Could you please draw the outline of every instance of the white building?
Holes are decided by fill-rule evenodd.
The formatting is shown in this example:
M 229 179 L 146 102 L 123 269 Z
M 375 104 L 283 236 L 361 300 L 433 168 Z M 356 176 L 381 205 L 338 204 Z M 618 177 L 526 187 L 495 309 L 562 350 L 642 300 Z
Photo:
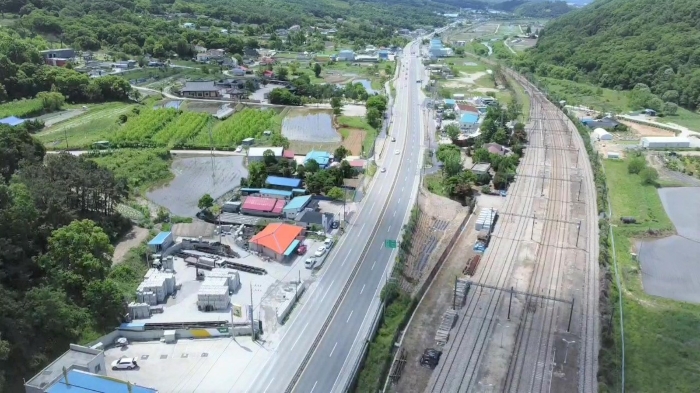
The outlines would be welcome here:
M 187 23 L 183 23 L 182 27 L 186 29 L 196 29 L 196 25 L 194 23 L 188 22 Z
M 602 128 L 597 128 L 593 131 L 592 136 L 593 138 L 598 141 L 603 141 L 612 140 L 613 138 L 612 134 L 609 133 L 609 132 Z
M 355 55 L 353 51 L 351 50 L 341 50 L 337 56 L 337 61 L 352 61 L 355 59 Z
M 676 148 L 690 148 L 690 141 L 688 138 L 678 137 L 643 137 L 640 142 L 640 146 L 644 148 L 651 149 Z
M 262 161 L 264 156 L 265 151 L 271 150 L 276 158 L 281 158 L 283 153 L 284 149 L 283 147 L 252 147 L 248 149 L 248 163 L 253 162 Z

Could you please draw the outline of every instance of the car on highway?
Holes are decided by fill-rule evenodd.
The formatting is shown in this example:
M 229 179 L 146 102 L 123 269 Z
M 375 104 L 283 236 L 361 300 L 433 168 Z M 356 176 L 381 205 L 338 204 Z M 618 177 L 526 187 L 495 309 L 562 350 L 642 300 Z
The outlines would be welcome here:
M 305 262 L 305 268 L 310 269 L 312 269 L 314 266 L 316 262 L 317 261 L 313 258 L 307 258 Z
M 242 146 L 238 146 L 235 150 L 235 152 L 239 153 L 242 152 Z
M 318 248 L 314 255 L 317 257 L 323 256 L 326 251 L 326 247 L 324 246 L 322 246 Z
M 401 154 L 400 153 L 400 151 L 399 150 L 395 150 L 394 154 L 397 155 Z
M 382 173 L 386 172 L 386 168 L 382 167 L 381 170 Z
M 112 365 L 112 370 L 118 370 L 122 369 L 131 370 L 137 367 L 138 367 L 137 362 L 137 358 L 130 358 L 124 357 L 119 359 L 112 362 L 111 367 Z
M 391 139 L 392 142 L 395 142 L 396 140 L 395 136 L 394 138 L 393 136 Z

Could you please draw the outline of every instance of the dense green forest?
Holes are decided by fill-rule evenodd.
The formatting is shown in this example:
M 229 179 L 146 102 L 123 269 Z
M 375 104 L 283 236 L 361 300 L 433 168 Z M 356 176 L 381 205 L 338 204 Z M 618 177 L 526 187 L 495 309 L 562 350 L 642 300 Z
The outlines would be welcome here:
M 565 14 L 573 10 L 574 8 L 570 6 L 564 1 L 544 1 L 540 2 L 526 2 L 515 9 L 514 13 L 519 16 L 537 18 L 556 18 Z
M 141 277 L 130 264 L 124 264 L 112 269 L 112 242 L 128 230 L 132 224 L 116 211 L 116 206 L 127 194 L 127 183 L 88 159 L 62 154 L 45 155 L 44 147 L 24 130 L 0 125 L 0 244 L 2 248 L 0 255 L 0 371 L 0 391 L 21 392 L 22 378 L 27 378 L 67 348 L 69 343 L 76 342 L 88 332 L 101 332 L 115 326 L 123 315 L 125 295 L 124 282 Z
M 527 55 L 515 60 L 516 66 L 543 76 L 591 83 L 618 90 L 634 90 L 640 104 L 658 109 L 668 103 L 677 104 L 695 111 L 700 105 L 700 17 L 700 0 L 599 0 L 586 7 L 570 12 L 547 25 L 536 46 Z

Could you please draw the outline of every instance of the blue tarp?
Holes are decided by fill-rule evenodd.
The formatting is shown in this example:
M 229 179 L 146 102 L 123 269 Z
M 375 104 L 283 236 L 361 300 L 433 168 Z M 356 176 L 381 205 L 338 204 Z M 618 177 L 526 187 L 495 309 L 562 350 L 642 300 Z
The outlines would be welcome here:
M 0 119 L 0 124 L 5 124 L 11 126 L 16 126 L 21 124 L 25 122 L 25 119 L 21 119 L 14 116 L 13 116 L 8 117 L 3 119 Z
M 127 382 L 110 377 L 93 374 L 77 370 L 71 370 L 67 372 L 68 381 L 62 376 L 60 380 L 46 390 L 47 393 L 91 393 L 98 392 L 121 393 L 157 393 L 157 390 L 134 385 L 132 383 L 130 391 Z

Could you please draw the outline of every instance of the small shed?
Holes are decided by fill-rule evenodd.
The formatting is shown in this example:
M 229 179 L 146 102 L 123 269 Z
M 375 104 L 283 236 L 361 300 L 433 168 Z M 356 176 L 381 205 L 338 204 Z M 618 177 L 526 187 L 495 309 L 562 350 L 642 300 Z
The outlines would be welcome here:
M 592 135 L 595 140 L 602 141 L 612 140 L 613 138 L 612 134 L 609 133 L 609 132 L 602 128 L 597 128 L 593 131 Z
M 491 167 L 492 166 L 488 163 L 477 163 L 472 166 L 471 170 L 476 176 L 481 175 L 488 174 Z
M 608 152 L 607 154 L 607 158 L 610 159 L 619 159 L 621 158 L 621 154 L 618 152 Z
M 150 242 L 149 240 L 148 246 L 149 250 L 155 253 L 159 253 L 164 251 L 168 248 L 174 243 L 173 239 L 172 232 L 161 232 L 154 237 Z
M 305 196 L 299 196 L 294 198 L 283 208 L 284 216 L 289 219 L 294 219 L 298 213 L 304 210 L 311 200 L 310 194 Z

